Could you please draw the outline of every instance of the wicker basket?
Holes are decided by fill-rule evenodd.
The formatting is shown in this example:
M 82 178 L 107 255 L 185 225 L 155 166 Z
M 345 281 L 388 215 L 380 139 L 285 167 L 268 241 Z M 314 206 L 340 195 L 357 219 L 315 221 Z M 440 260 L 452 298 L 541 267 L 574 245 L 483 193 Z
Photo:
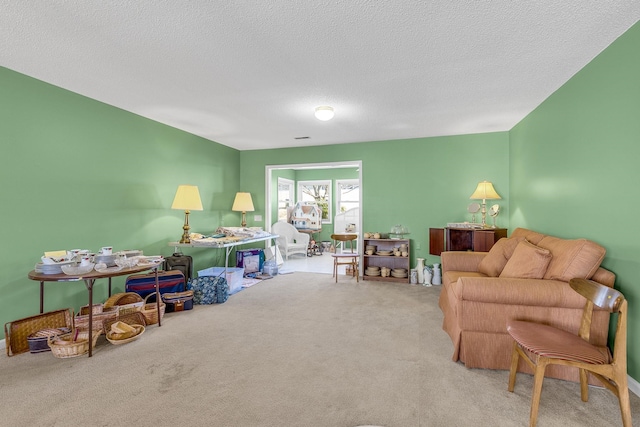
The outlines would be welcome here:
M 116 306 L 121 306 L 135 303 L 144 302 L 141 296 L 136 293 L 130 292 L 124 293 L 117 293 L 108 298 L 105 302 L 104 305 L 105 308 Z
M 103 312 L 104 310 L 104 305 L 102 304 L 93 304 L 92 309 L 93 315 L 98 314 Z M 87 304 L 86 306 L 82 306 L 80 310 L 79 315 L 88 315 L 89 313 L 89 308 Z
M 93 314 L 92 319 L 93 324 L 92 328 L 94 331 L 98 330 L 102 331 L 104 322 L 108 320 L 116 319 L 118 315 L 119 311 L 119 307 L 117 306 L 112 307 L 104 308 L 102 312 Z M 74 325 L 76 329 L 83 330 L 89 330 L 89 314 L 84 315 L 80 314 L 75 317 L 74 321 Z
M 115 319 L 109 320 L 104 322 L 103 330 L 106 335 L 111 329 L 111 325 L 116 322 L 119 321 L 126 323 L 130 325 L 139 325 L 146 326 L 146 321 L 144 316 L 140 311 L 132 313 L 125 314 L 121 314 Z
M 165 313 L 166 308 L 166 304 L 160 300 L 160 314 L 158 317 L 157 302 L 148 303 L 147 301 L 150 296 L 155 295 L 155 293 L 151 293 L 145 297 L 144 302 L 145 303 L 142 308 L 141 311 L 145 319 L 146 324 L 150 325 L 159 323 L 159 319 L 162 319 Z
M 137 339 L 144 333 L 145 329 L 144 325 L 132 325 L 135 329 L 134 335 L 124 338 L 120 339 L 116 339 L 116 335 L 111 332 L 111 331 L 107 333 L 106 337 L 109 342 L 115 345 L 119 345 L 128 343 Z
M 50 337 L 54 338 L 56 336 L 70 333 L 72 329 L 65 327 L 60 328 L 47 328 L 34 333 L 28 336 L 27 340 L 29 344 L 30 353 L 38 353 L 47 351 L 51 351 L 48 345 L 48 338 Z
M 130 313 L 139 312 L 144 304 L 142 297 L 136 293 L 130 292 L 124 293 L 118 293 L 111 296 L 104 304 L 105 308 L 117 306 L 119 307 L 119 315 L 129 314 Z
M 89 344 L 88 337 L 82 338 L 79 337 L 74 340 L 75 333 L 63 335 L 53 340 L 49 336 L 48 340 L 48 344 L 51 349 L 53 355 L 58 358 L 69 358 L 83 355 L 87 353 L 89 348 Z M 93 341 L 92 345 L 94 348 L 102 331 L 93 331 Z
M 73 325 L 73 311 L 70 309 L 64 309 L 40 314 L 6 323 L 4 327 L 6 351 L 7 356 L 11 356 L 29 351 L 28 336 L 34 333 L 44 329 L 64 327 L 71 329 Z

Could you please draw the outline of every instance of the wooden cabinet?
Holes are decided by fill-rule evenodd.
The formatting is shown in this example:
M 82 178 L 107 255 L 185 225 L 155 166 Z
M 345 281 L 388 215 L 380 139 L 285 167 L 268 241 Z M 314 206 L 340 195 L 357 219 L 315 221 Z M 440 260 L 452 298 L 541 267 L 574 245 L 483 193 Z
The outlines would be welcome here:
M 501 228 L 478 229 L 464 228 L 429 228 L 429 240 L 430 254 L 439 256 L 444 251 L 463 251 L 488 252 L 498 239 L 503 237 L 507 237 L 507 229 Z
M 372 280 L 392 282 L 410 283 L 410 239 L 363 239 L 363 249 L 366 250 L 367 245 L 373 245 L 377 247 L 377 252 L 390 252 L 390 255 L 380 255 L 376 253 L 372 255 L 368 255 L 363 250 L 363 264 L 361 269 L 363 280 Z M 391 269 L 401 268 L 406 270 L 407 274 L 407 278 L 399 278 L 391 276 L 386 277 L 376 276 L 368 276 L 366 273 L 368 266 L 387 267 Z M 399 248 L 401 244 L 406 244 L 408 256 L 397 256 L 393 255 L 394 248 Z

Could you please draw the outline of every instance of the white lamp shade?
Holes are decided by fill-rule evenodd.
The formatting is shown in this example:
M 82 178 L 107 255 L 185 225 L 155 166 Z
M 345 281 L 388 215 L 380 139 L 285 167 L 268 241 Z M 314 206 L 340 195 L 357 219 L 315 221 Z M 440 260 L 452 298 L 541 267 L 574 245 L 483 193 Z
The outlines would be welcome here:
M 334 116 L 334 110 L 332 107 L 328 106 L 320 106 L 315 108 L 315 117 L 320 120 L 322 121 L 326 121 L 331 120 Z
M 203 208 L 199 192 L 198 187 L 193 185 L 179 185 L 171 207 L 172 209 L 189 210 L 198 210 L 202 212 Z
M 485 181 L 481 181 L 478 185 L 475 191 L 470 197 L 470 199 L 479 199 L 486 200 L 497 199 L 501 199 L 501 197 L 496 191 L 493 186 L 491 182 Z
M 241 212 L 254 211 L 254 206 L 252 201 L 251 194 L 247 192 L 238 192 L 235 197 L 235 199 L 232 207 L 232 211 L 237 211 Z

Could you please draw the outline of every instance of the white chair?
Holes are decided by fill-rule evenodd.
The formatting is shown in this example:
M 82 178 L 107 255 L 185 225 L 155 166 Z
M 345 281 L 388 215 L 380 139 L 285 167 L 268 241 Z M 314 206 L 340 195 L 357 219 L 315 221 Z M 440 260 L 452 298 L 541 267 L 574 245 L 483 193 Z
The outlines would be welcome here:
M 299 253 L 306 256 L 308 247 L 309 246 L 310 236 L 307 234 L 299 232 L 293 225 L 283 221 L 279 221 L 272 225 L 272 233 L 278 235 L 277 241 L 280 251 L 285 254 L 285 259 L 288 259 L 289 255 Z

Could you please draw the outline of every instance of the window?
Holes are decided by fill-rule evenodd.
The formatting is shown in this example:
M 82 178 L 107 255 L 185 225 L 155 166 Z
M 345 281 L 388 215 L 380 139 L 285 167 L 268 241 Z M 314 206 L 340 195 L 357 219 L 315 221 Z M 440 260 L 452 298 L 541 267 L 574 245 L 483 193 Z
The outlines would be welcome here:
M 322 224 L 328 224 L 332 223 L 331 192 L 331 181 L 323 180 L 321 181 L 298 181 L 298 201 L 316 202 L 322 213 Z
M 293 207 L 295 198 L 294 187 L 294 181 L 288 179 L 282 178 L 278 178 L 278 221 L 283 221 L 288 222 L 288 213 L 287 209 L 290 207 Z
M 336 208 L 339 214 L 350 209 L 359 207 L 360 203 L 359 196 L 360 198 L 359 180 L 336 180 Z

